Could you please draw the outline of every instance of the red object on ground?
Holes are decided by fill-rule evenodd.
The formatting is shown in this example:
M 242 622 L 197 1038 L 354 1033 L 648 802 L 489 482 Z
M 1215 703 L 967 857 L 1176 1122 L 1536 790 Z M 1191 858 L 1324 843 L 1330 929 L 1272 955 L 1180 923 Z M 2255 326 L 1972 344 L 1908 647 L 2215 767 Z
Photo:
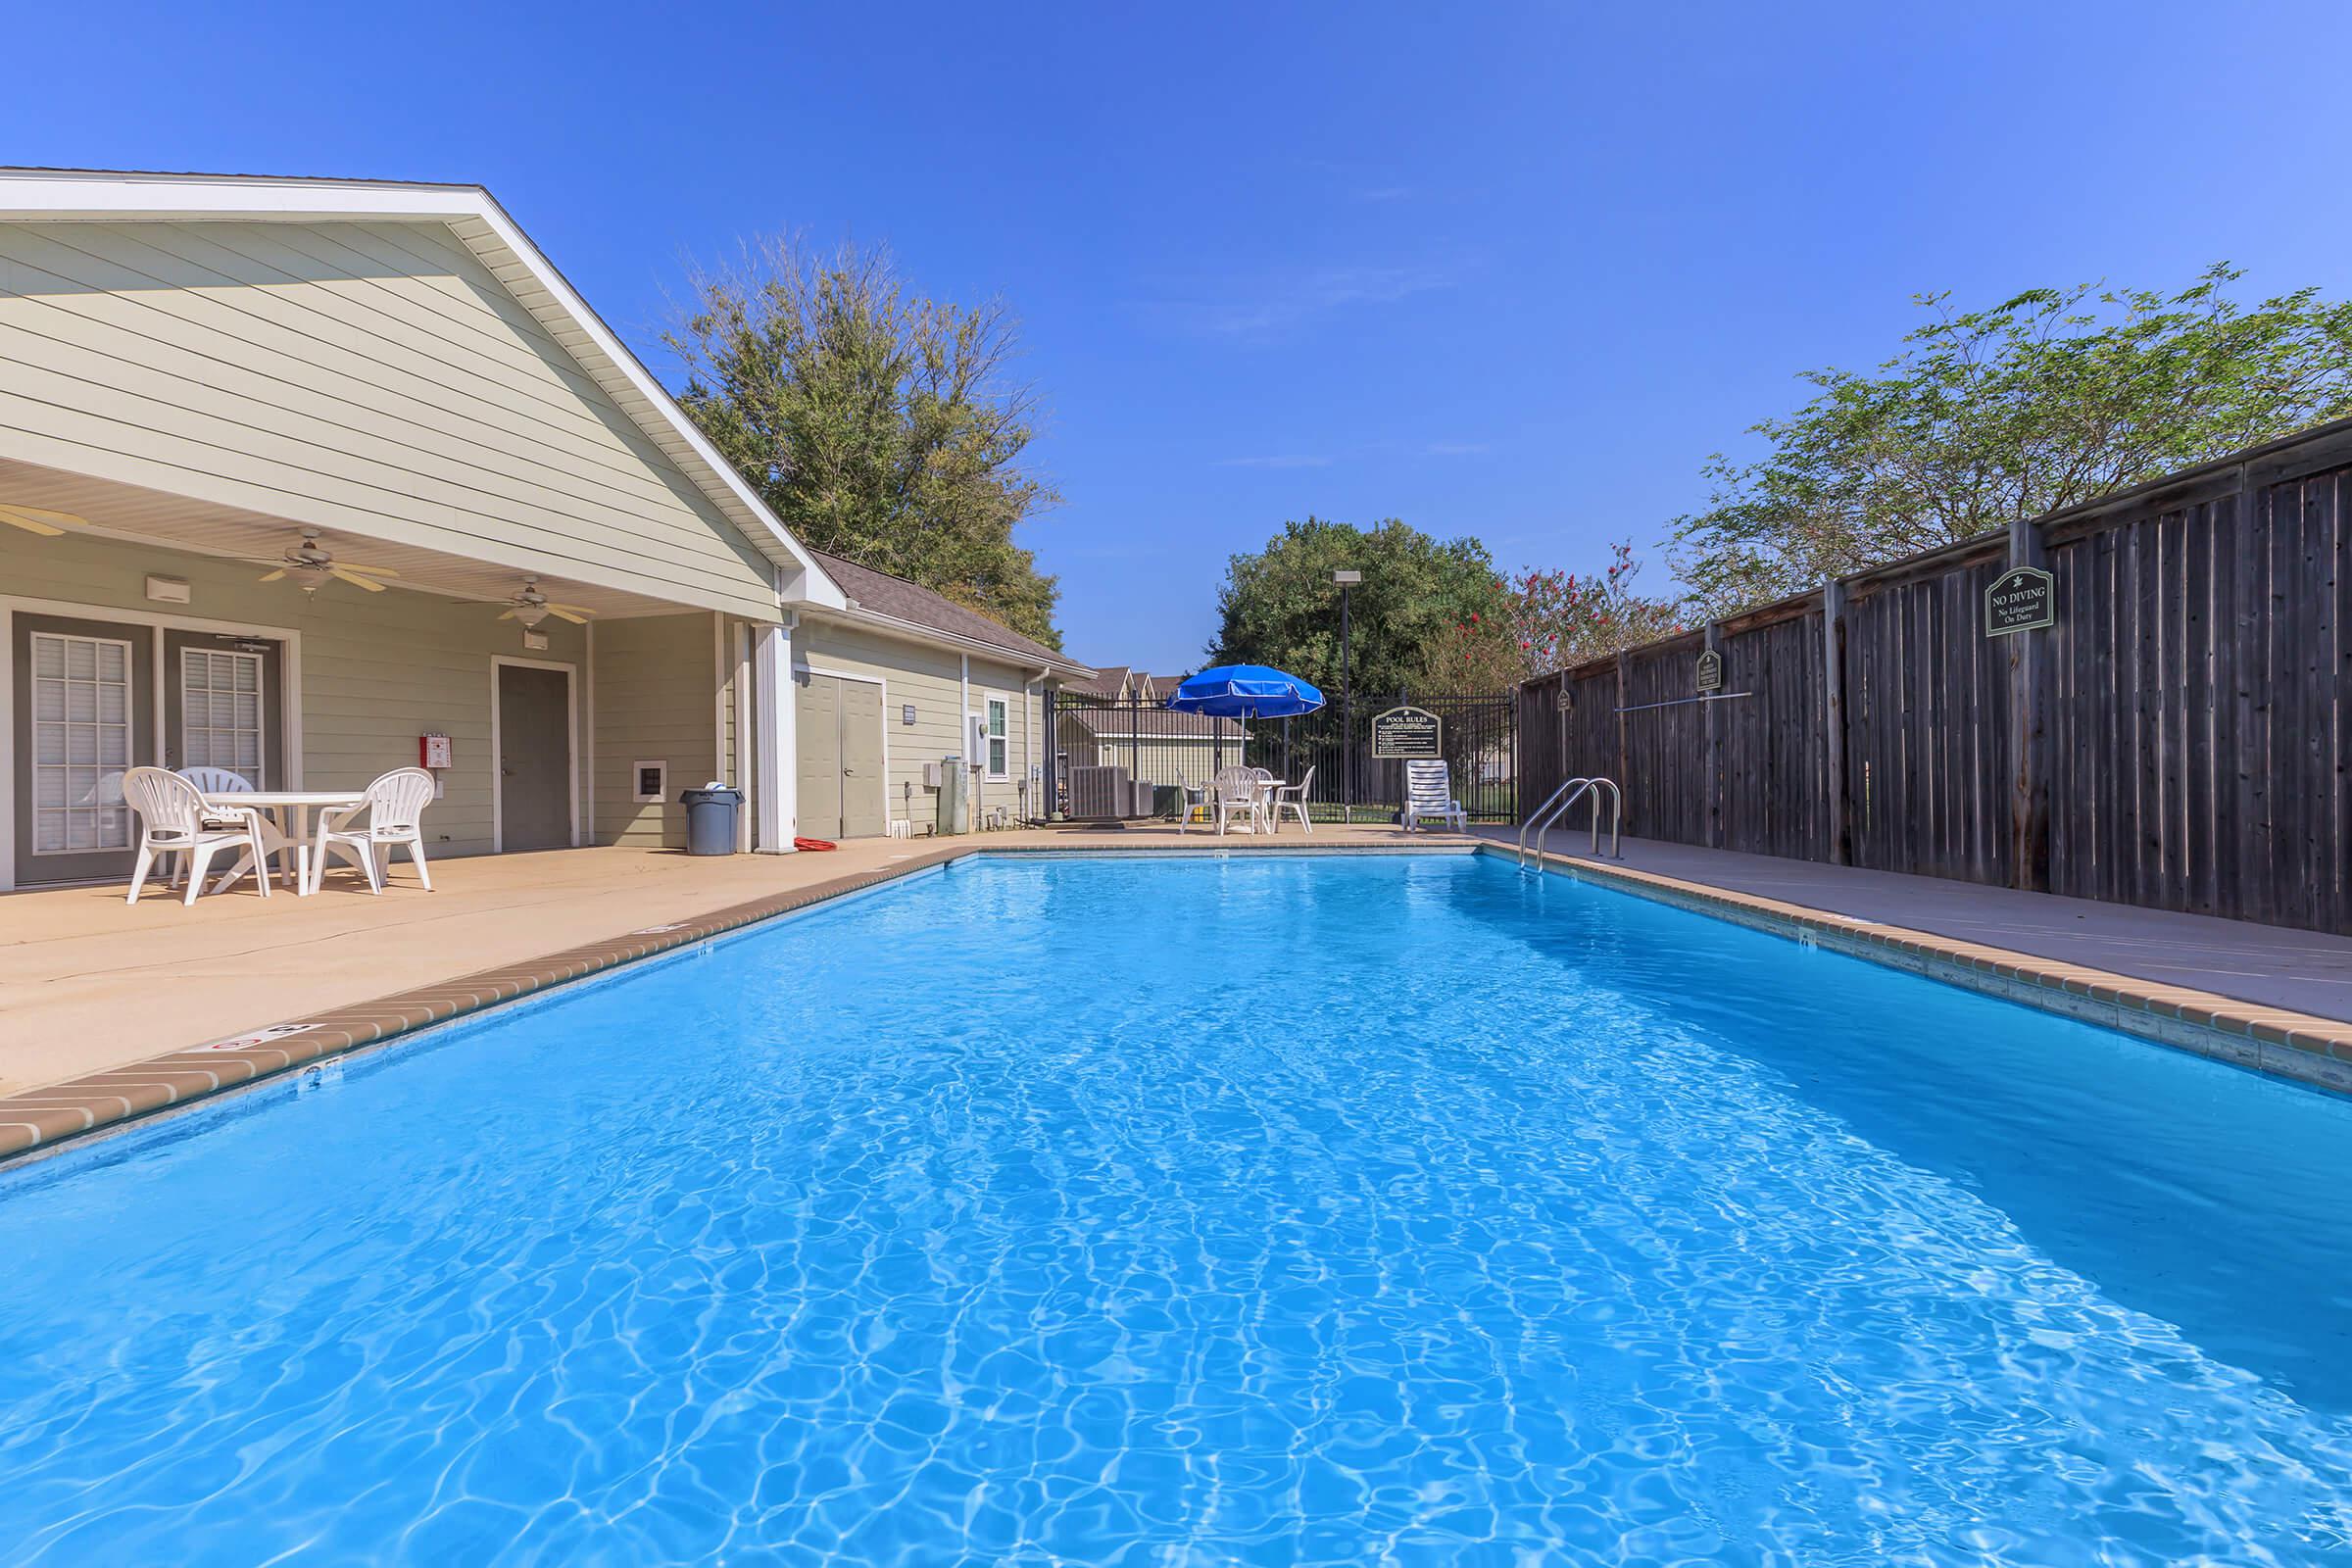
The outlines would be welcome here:
M 838 848 L 836 843 L 819 839 L 796 836 L 794 844 L 797 851 L 832 851 Z

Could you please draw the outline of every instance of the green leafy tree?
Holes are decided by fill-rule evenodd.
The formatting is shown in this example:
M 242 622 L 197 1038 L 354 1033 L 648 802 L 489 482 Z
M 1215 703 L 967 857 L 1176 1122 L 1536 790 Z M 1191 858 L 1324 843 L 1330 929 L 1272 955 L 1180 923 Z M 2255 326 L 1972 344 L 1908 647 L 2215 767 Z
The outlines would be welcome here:
M 1585 572 L 1527 570 L 1510 581 L 1510 633 L 1525 679 L 1674 634 L 1685 628 L 1680 599 L 1652 599 L 1634 587 L 1642 566 L 1628 541 L 1610 546 L 1611 564 L 1601 570 Z
M 1060 499 L 1023 461 L 1040 419 L 1034 392 L 1006 377 L 1018 348 L 1017 325 L 1001 302 L 968 308 L 916 296 L 899 279 L 886 253 L 850 246 L 820 257 L 788 238 L 749 247 L 739 266 L 693 276 L 694 301 L 664 336 L 690 377 L 680 401 L 697 422 L 799 538 L 812 547 L 912 580 L 1057 649 L 1055 579 L 1037 571 L 1033 554 L 1014 543 L 1015 526 Z
M 1676 520 L 1672 561 L 1699 614 L 1719 614 L 1810 588 L 1819 582 L 2103 495 L 2352 411 L 2352 304 L 2324 302 L 2309 288 L 2242 308 L 2227 291 L 2242 273 L 2219 264 L 2178 294 L 2086 287 L 2031 290 L 1989 310 L 1954 313 L 1948 293 L 1920 298 L 1936 318 L 1906 337 L 1903 351 L 1871 375 L 1825 369 L 1805 376 L 1819 393 L 1794 415 L 1756 425 L 1770 452 L 1752 465 L 1711 460 L 1712 505 Z
M 1503 612 L 1498 616 L 1476 612 L 1454 625 L 1444 648 L 1442 684 L 1462 692 L 1501 691 L 1555 669 L 1682 631 L 1681 600 L 1648 598 L 1634 587 L 1641 568 L 1629 542 L 1610 546 L 1611 564 L 1600 570 L 1583 573 L 1529 568 L 1498 583 Z
M 1363 580 L 1352 592 L 1350 668 L 1355 693 L 1383 701 L 1401 688 L 1452 689 L 1462 677 L 1453 664 L 1461 640 L 1455 629 L 1475 616 L 1498 624 L 1507 612 L 1504 588 L 1484 546 L 1471 537 L 1442 542 L 1392 517 L 1367 530 L 1311 516 L 1287 523 L 1261 553 L 1233 556 L 1219 600 L 1221 628 L 1207 655 L 1211 663 L 1255 662 L 1283 668 L 1320 685 L 1335 702 L 1341 690 L 1340 591 L 1331 580 L 1335 568 L 1357 568 Z

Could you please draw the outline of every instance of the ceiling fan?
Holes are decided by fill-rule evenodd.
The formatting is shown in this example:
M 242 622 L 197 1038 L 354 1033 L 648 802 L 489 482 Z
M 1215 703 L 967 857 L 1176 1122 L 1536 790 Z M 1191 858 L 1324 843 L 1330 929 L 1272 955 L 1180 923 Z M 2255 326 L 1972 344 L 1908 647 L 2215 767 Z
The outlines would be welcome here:
M 301 545 L 287 551 L 274 569 L 258 580 L 265 582 L 292 578 L 306 595 L 314 594 L 331 578 L 343 580 L 372 593 L 382 592 L 385 585 L 373 578 L 399 576 L 395 569 L 340 562 L 318 542 L 317 530 L 305 530 Z
M 0 521 L 40 536 L 53 537 L 63 535 L 70 527 L 86 526 L 86 519 L 73 514 L 19 504 L 0 503 Z
M 583 624 L 594 612 L 582 607 L 551 602 L 538 590 L 536 576 L 525 575 L 522 590 L 508 602 L 511 607 L 498 618 L 517 620 L 526 629 L 535 628 L 550 614 L 573 624 Z

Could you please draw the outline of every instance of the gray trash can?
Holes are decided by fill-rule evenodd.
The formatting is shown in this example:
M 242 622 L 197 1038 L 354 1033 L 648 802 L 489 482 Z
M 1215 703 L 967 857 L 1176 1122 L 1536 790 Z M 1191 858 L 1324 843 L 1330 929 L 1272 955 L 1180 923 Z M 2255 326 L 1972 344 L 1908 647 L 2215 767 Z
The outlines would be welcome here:
M 740 790 L 716 785 L 683 790 L 679 798 L 687 809 L 688 854 L 695 856 L 727 856 L 736 852 L 738 811 L 745 798 Z

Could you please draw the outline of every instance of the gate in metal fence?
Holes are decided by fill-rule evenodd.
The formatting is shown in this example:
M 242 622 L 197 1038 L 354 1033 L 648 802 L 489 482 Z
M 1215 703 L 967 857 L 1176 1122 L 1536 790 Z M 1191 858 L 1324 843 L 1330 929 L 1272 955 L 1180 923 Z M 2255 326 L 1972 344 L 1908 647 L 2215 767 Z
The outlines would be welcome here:
M 1054 771 L 1049 797 L 1061 816 L 1174 816 L 1187 790 L 1203 790 L 1220 767 L 1261 766 L 1287 782 L 1303 783 L 1310 813 L 1316 820 L 1369 822 L 1396 820 L 1404 796 L 1404 762 L 1376 755 L 1375 728 L 1379 716 L 1398 707 L 1412 707 L 1437 716 L 1438 747 L 1458 798 L 1474 822 L 1508 823 L 1517 821 L 1516 761 L 1517 699 L 1515 693 L 1434 696 L 1400 693 L 1393 701 L 1357 696 L 1345 711 L 1338 702 L 1298 718 L 1239 721 L 1172 711 L 1158 705 L 1066 692 L 1048 694 Z

